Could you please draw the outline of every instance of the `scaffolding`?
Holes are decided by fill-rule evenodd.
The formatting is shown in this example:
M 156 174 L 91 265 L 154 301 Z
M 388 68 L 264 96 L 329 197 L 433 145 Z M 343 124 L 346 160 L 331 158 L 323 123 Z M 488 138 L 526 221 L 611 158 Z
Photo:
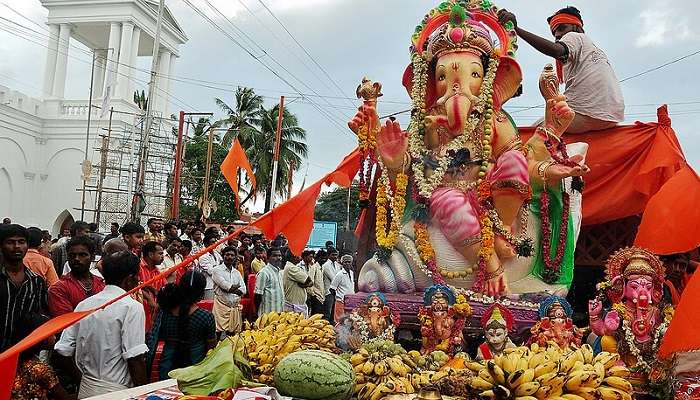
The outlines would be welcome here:
M 99 145 L 93 149 L 93 160 L 99 160 L 92 165 L 91 173 L 86 182 L 85 189 L 93 201 L 93 208 L 84 210 L 93 213 L 93 221 L 97 223 L 100 231 L 109 231 L 110 224 L 114 222 L 121 224 L 131 219 L 132 207 L 138 206 L 134 191 L 136 187 L 138 160 L 141 149 L 145 116 L 131 113 L 120 113 L 120 118 L 114 119 L 111 114 L 108 127 L 100 127 L 100 139 L 96 141 Z M 149 217 L 169 218 L 172 200 L 171 196 L 172 190 L 177 134 L 175 121 L 156 115 L 151 127 L 151 136 L 148 144 L 143 192 L 145 207 L 141 213 L 140 222 L 143 226 Z

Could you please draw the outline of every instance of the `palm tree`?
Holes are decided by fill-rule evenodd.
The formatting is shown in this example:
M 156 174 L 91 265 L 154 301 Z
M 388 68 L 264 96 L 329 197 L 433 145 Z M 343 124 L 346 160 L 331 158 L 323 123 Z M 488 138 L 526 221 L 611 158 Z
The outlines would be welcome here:
M 222 146 L 229 148 L 237 136 L 243 148 L 248 148 L 251 143 L 250 138 L 260 124 L 261 117 L 263 113 L 263 100 L 262 96 L 256 94 L 252 88 L 238 87 L 235 93 L 235 106 L 232 108 L 219 98 L 214 99 L 216 103 L 227 116 L 215 122 L 214 126 L 228 128 L 223 137 L 221 143 Z
M 265 212 L 269 211 L 273 197 L 271 191 L 273 155 L 279 109 L 279 104 L 269 110 L 263 110 L 261 117 L 260 126 L 251 137 L 252 141 L 250 147 L 246 149 L 256 177 L 258 193 L 265 193 Z M 280 148 L 280 157 L 276 182 L 276 194 L 284 194 L 287 188 L 287 183 L 292 169 L 291 165 L 302 166 L 302 159 L 307 157 L 306 131 L 298 125 L 298 118 L 286 108 L 283 113 Z

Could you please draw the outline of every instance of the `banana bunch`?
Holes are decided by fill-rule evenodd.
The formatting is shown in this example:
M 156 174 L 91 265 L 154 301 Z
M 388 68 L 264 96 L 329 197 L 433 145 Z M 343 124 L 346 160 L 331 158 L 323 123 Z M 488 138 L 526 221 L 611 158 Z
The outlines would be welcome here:
M 370 341 L 349 357 L 356 375 L 355 396 L 360 400 L 378 400 L 388 395 L 395 394 L 410 394 L 415 393 L 417 389 L 414 385 L 411 377 L 417 366 L 410 355 L 399 345 L 389 341 Z
M 334 328 L 318 314 L 305 319 L 301 314 L 289 312 L 272 312 L 263 315 L 256 320 L 252 326 L 246 326 L 247 329 L 231 338 L 236 348 L 245 355 L 253 369 L 254 378 L 260 383 L 271 383 L 275 367 L 280 360 L 290 353 L 303 350 L 320 350 L 331 351 L 335 350 L 336 336 Z
M 563 399 L 578 400 L 603 399 L 632 400 L 632 386 L 627 378 L 630 372 L 626 367 L 618 365 L 619 355 L 606 352 L 602 352 L 595 356 L 590 346 L 585 344 L 579 348 L 561 349 L 556 344 L 544 348 L 534 344 L 530 347 L 520 347 L 507 349 L 501 357 L 479 363 L 471 362 L 465 365 L 477 375 L 469 380 L 469 384 L 473 389 L 480 392 L 479 397 L 486 399 L 510 399 L 525 400 L 548 399 L 559 400 Z

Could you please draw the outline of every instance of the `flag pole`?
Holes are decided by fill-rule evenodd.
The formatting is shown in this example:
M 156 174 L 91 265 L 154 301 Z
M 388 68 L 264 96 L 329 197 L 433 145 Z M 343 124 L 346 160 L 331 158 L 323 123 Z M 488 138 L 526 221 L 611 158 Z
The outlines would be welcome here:
M 274 208 L 275 204 L 276 184 L 277 177 L 280 152 L 281 133 L 283 116 L 284 108 L 284 101 L 285 97 L 281 95 L 280 99 L 276 133 L 274 150 L 273 157 L 273 166 L 271 188 L 270 204 L 270 208 Z

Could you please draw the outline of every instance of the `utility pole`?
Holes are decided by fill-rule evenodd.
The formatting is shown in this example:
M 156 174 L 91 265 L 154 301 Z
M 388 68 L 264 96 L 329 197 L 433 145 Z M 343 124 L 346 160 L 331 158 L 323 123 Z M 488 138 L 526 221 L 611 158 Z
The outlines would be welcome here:
M 213 142 L 214 128 L 210 126 L 209 133 L 207 155 L 206 167 L 204 189 L 201 207 L 202 213 L 206 221 L 209 217 L 210 213 L 209 200 L 209 187 L 210 179 L 211 163 L 213 147 Z
M 273 155 L 273 166 L 272 177 L 271 190 L 270 207 L 271 209 L 275 207 L 276 183 L 277 177 L 280 152 L 281 132 L 282 128 L 282 124 L 284 109 L 284 102 L 285 96 L 280 97 L 279 109 L 276 133 L 274 150 Z
M 81 211 L 81 216 L 80 220 L 84 222 L 85 210 L 86 182 L 90 178 L 92 166 L 89 160 L 88 151 L 89 153 L 89 143 L 92 107 L 93 86 L 94 80 L 94 72 L 95 66 L 96 50 L 93 50 L 92 58 L 90 82 L 89 95 L 86 136 L 85 145 L 85 157 L 82 166 L 83 177 L 82 181 Z
M 153 46 L 153 52 L 150 76 L 146 115 L 145 116 L 145 125 L 143 130 L 140 153 L 139 154 L 139 161 L 136 186 L 134 196 L 143 196 L 145 180 L 149 142 L 153 120 L 153 104 L 155 101 L 155 95 L 157 71 L 159 66 L 160 51 L 160 35 L 162 27 L 162 22 L 164 10 L 164 0 L 160 0 L 159 3 L 156 31 Z M 132 211 L 132 220 L 139 223 L 141 212 L 140 207 L 135 207 Z M 134 203 L 134 199 L 132 199 L 132 206 Z
M 102 200 L 103 188 L 103 184 L 106 173 L 107 155 L 109 151 L 109 146 L 111 135 L 112 129 L 113 107 L 110 107 L 109 116 L 108 130 L 106 138 L 103 138 L 101 149 L 100 174 L 97 191 L 97 198 L 96 215 L 95 222 L 99 228 L 100 221 Z
M 179 219 L 180 192 L 181 190 L 181 179 L 182 161 L 184 157 L 184 142 L 183 144 L 184 130 L 185 116 L 190 116 L 194 115 L 201 116 L 213 116 L 213 113 L 187 113 L 183 111 L 179 111 L 178 129 L 178 133 L 176 150 L 174 172 L 172 205 L 171 212 L 171 217 L 175 220 Z

